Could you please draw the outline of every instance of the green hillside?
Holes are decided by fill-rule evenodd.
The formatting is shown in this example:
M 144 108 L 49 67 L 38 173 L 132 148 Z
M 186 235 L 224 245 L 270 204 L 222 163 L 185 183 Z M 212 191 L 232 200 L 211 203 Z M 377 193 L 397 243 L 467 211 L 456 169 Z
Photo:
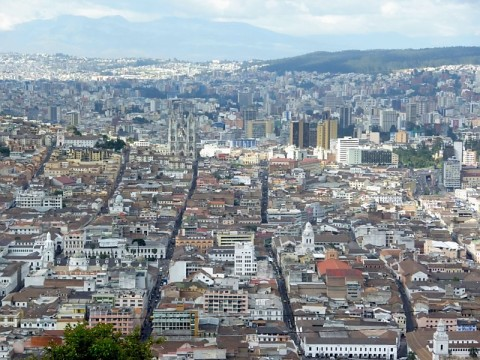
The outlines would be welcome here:
M 463 64 L 480 64 L 480 47 L 446 47 L 442 48 L 410 49 L 388 50 L 351 50 L 336 52 L 315 52 L 295 57 L 268 61 L 265 69 L 269 71 L 274 71 L 280 73 L 287 71 L 298 71 L 342 73 L 348 73 L 352 72 L 361 73 L 384 73 L 393 70 L 409 68 L 422 68 L 422 67 Z

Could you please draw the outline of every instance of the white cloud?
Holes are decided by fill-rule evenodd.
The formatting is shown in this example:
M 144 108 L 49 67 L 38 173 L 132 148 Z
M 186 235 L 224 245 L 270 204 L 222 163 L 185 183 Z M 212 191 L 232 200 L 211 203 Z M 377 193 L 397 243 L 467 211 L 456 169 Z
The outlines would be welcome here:
M 49 19 L 63 14 L 78 15 L 96 18 L 104 16 L 119 15 L 133 21 L 146 21 L 167 16 L 196 17 L 222 21 L 239 21 L 271 30 L 292 35 L 349 34 L 382 33 L 390 32 L 412 37 L 423 36 L 444 37 L 480 34 L 480 27 L 476 24 L 480 14 L 480 8 L 475 1 L 441 0 L 333 0 L 174 0 L 116 0 L 0 0 L 0 30 L 8 30 L 19 24 L 36 19 Z

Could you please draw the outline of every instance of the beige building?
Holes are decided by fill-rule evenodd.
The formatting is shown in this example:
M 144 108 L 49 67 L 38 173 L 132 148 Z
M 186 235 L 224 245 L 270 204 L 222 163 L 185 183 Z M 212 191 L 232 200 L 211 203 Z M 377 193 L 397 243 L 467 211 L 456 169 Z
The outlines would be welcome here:
M 408 137 L 408 133 L 402 129 L 395 134 L 395 142 L 398 143 L 403 144 L 407 144 L 409 139 Z
M 460 250 L 458 243 L 451 241 L 439 241 L 430 239 L 426 239 L 424 246 L 424 253 L 427 255 L 439 254 L 448 258 L 453 259 L 458 259 Z
M 207 313 L 234 314 L 243 314 L 248 312 L 248 293 L 241 290 L 236 291 L 232 290 L 212 290 L 204 293 L 204 311 Z
M 262 138 L 269 137 L 274 135 L 274 120 L 250 120 L 246 122 L 246 134 L 248 138 Z

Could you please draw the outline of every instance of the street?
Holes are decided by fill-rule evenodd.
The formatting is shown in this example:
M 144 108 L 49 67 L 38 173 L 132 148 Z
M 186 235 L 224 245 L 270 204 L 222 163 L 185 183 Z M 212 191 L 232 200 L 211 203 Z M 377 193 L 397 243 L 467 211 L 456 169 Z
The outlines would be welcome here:
M 187 198 L 183 207 L 177 216 L 171 238 L 168 245 L 165 259 L 159 259 L 158 262 L 159 273 L 155 285 L 149 294 L 146 315 L 142 324 L 141 333 L 143 342 L 151 336 L 153 328 L 152 327 L 152 318 L 154 309 L 156 308 L 161 299 L 160 294 L 161 287 L 163 286 L 163 279 L 168 277 L 169 264 L 174 252 L 175 244 L 175 238 L 182 224 L 183 216 L 186 206 L 186 201 L 192 197 L 195 190 L 198 171 L 198 163 L 195 159 L 193 166 L 193 173 L 191 186 Z

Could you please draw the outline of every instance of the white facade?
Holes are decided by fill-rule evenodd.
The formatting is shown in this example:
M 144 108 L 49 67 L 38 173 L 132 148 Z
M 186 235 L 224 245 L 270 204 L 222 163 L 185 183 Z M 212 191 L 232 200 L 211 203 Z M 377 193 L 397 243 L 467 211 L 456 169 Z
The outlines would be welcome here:
M 47 196 L 44 191 L 26 191 L 17 193 L 15 199 L 16 207 L 21 208 L 39 208 L 43 207 L 47 208 L 62 209 L 63 203 L 63 198 L 61 195 L 53 196 Z
M 382 131 L 385 132 L 390 132 L 392 125 L 393 127 L 394 125 L 397 130 L 399 128 L 398 123 L 398 115 L 397 111 L 393 110 L 382 110 L 380 113 L 380 126 Z
M 357 337 L 352 333 L 340 330 L 333 337 L 330 331 L 322 337 L 322 333 L 315 333 L 311 335 L 303 336 L 301 344 L 306 357 L 314 357 L 318 356 L 328 358 L 334 357 L 337 358 L 350 358 L 348 357 L 367 359 L 378 359 L 397 360 L 397 347 L 398 339 L 396 333 L 390 330 L 388 337 L 383 338 L 375 334 L 375 336 Z
M 99 137 L 91 136 L 75 136 L 71 137 L 64 137 L 64 142 L 63 146 L 68 147 L 80 147 L 93 148 L 100 139 Z
M 235 253 L 234 272 L 236 276 L 252 276 L 256 275 L 257 269 L 254 244 L 249 243 L 235 243 Z
M 348 162 L 348 150 L 354 148 L 358 148 L 359 146 L 359 139 L 357 138 L 346 137 L 342 138 L 337 138 L 336 157 L 337 163 L 343 164 L 347 164 Z
M 357 165 L 362 163 L 362 149 L 360 148 L 349 148 L 347 154 L 347 164 L 350 165 Z
M 459 160 L 455 159 L 451 159 L 444 161 L 443 174 L 443 182 L 444 186 L 448 189 L 456 189 L 461 188 L 461 170 L 462 166 Z
M 43 246 L 42 257 L 42 265 L 45 269 L 50 264 L 54 265 L 55 255 L 55 246 L 53 241 L 52 241 L 50 232 L 48 232 Z
M 473 150 L 465 150 L 464 149 L 463 154 L 462 164 L 466 166 L 477 167 L 478 163 L 477 158 L 478 160 L 477 153 L 477 152 Z
M 440 320 L 437 326 L 437 329 L 433 336 L 433 340 L 432 357 L 433 360 L 439 360 L 448 356 L 449 354 L 449 339 L 443 320 Z

